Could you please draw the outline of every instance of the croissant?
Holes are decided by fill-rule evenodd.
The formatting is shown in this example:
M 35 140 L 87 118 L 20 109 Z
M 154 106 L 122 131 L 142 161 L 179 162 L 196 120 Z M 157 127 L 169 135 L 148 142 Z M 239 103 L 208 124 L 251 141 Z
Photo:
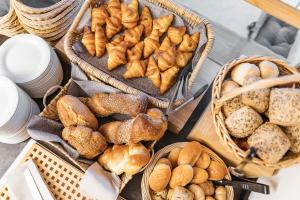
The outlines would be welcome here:
M 102 6 L 95 8 L 92 9 L 91 16 L 92 26 L 92 30 L 94 33 L 96 29 L 96 25 L 100 25 L 101 26 L 105 24 L 106 22 L 106 20 L 109 16 L 107 12 L 105 7 L 102 4 Z
M 172 22 L 174 17 L 173 14 L 168 15 L 164 16 L 163 16 L 153 20 L 153 29 L 155 29 L 159 30 L 159 34 L 160 36 L 167 31 Z
M 111 44 L 113 44 L 115 46 L 119 45 L 124 39 L 125 36 L 123 35 L 119 35 L 115 37 L 111 42 Z
M 194 51 L 197 47 L 200 37 L 200 33 L 198 32 L 194 33 L 194 34 L 190 36 L 191 35 L 186 34 L 183 36 L 183 40 L 179 46 L 178 49 L 180 51 L 186 52 L 190 52 Z
M 83 36 L 81 41 L 84 46 L 89 54 L 92 56 L 95 56 L 96 51 L 95 46 L 95 34 L 91 32 L 90 28 L 87 26 L 85 26 L 83 32 Z
M 128 45 L 128 47 L 131 47 L 135 45 L 139 42 L 143 32 L 144 27 L 143 25 L 139 25 L 135 27 L 134 28 L 125 30 L 125 36 L 124 41 L 126 41 Z
M 121 4 L 119 0 L 109 0 L 108 4 L 107 5 L 107 11 L 109 12 L 110 16 L 120 15 L 121 11 Z
M 161 78 L 160 93 L 163 94 L 175 83 L 179 70 L 180 69 L 176 67 L 172 67 L 165 71 L 166 72 L 161 73 Z
M 126 79 L 133 78 L 144 77 L 145 75 L 146 68 L 147 62 L 147 60 L 135 60 L 126 64 L 126 70 L 123 76 Z
M 155 60 L 153 56 L 152 55 L 149 59 L 147 68 L 146 72 L 146 76 L 150 79 L 155 86 L 159 88 L 161 83 L 161 78 L 159 69 Z
M 133 11 L 138 12 L 138 7 L 139 5 L 138 0 L 132 0 L 130 4 L 128 4 L 128 8 L 132 9 Z
M 177 52 L 176 57 L 176 65 L 181 68 L 185 67 L 188 63 L 192 57 L 193 55 L 193 53 L 189 52 Z
M 140 25 L 141 23 L 144 27 L 144 29 L 143 33 L 144 37 L 145 37 L 149 36 L 152 31 L 152 27 L 153 21 L 152 16 L 150 10 L 146 5 L 144 8 L 143 6 L 142 12 L 140 18 Z
M 161 45 L 158 50 L 161 51 L 166 51 L 172 47 L 172 45 L 170 40 L 168 36 L 166 36 L 161 44 Z
M 137 143 L 143 141 L 150 141 L 159 140 L 164 134 L 167 128 L 167 120 L 162 111 L 156 108 L 152 108 L 147 111 L 147 114 L 141 113 L 134 118 L 122 122 L 118 121 L 107 123 L 100 127 L 99 131 L 103 134 L 107 141 L 107 142 L 117 144 L 130 143 L 128 144 Z
M 134 6 L 127 6 L 124 4 L 121 5 L 122 22 L 123 26 L 128 29 L 135 27 L 137 25 L 139 18 L 138 10 L 136 10 L 135 11 Z M 132 0 L 134 1 L 136 0 Z
M 107 38 L 111 38 L 116 34 L 122 29 L 121 19 L 120 19 L 116 16 L 112 16 L 108 18 L 107 17 L 106 24 L 106 34 Z
M 173 48 L 170 48 L 166 51 L 159 51 L 157 55 L 158 62 L 158 66 L 160 70 L 160 71 L 164 71 L 174 66 L 176 62 L 176 52 L 175 47 L 171 47 Z
M 127 51 L 127 56 L 128 62 L 131 62 L 135 60 L 140 60 L 141 58 L 144 46 L 144 42 L 142 41 L 140 42 L 133 47 L 132 49 L 128 50 Z
M 167 34 L 171 41 L 174 45 L 177 45 L 181 43 L 183 39 L 183 37 L 186 31 L 186 27 L 184 26 L 180 26 L 182 27 L 169 27 Z
M 107 40 L 103 29 L 99 24 L 97 24 L 95 30 L 95 40 L 96 56 L 98 57 L 102 57 L 100 56 L 104 55 L 106 47 Z
M 149 36 L 144 39 L 144 46 L 145 44 L 143 54 L 145 58 L 149 57 L 152 53 L 158 49 L 160 45 L 159 40 L 159 31 L 157 30 L 153 30 Z
M 125 42 L 124 41 L 119 44 L 120 45 L 115 46 L 111 44 L 110 43 L 106 45 L 106 46 L 108 53 L 108 61 L 107 65 L 109 70 L 112 70 L 116 68 L 120 65 L 122 64 L 126 64 L 126 54 L 127 46 Z

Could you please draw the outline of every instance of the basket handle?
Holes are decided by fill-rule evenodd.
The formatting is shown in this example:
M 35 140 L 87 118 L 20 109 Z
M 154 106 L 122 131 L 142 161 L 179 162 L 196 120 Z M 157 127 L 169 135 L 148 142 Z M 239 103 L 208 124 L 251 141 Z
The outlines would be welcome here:
M 231 99 L 243 93 L 255 90 L 264 89 L 273 87 L 277 85 L 282 85 L 287 84 L 293 82 L 300 82 L 300 73 L 296 74 L 290 75 L 281 76 L 281 77 L 265 79 L 257 81 L 252 84 L 238 88 L 232 91 L 225 94 L 219 99 L 215 99 L 214 101 L 214 105 L 216 109 L 217 109 L 221 108 L 224 103 L 230 99 Z
M 58 89 L 63 90 L 64 88 L 63 87 L 59 85 L 55 85 L 55 86 L 50 87 L 46 92 L 43 98 L 43 104 L 45 108 L 47 105 L 47 98 L 52 91 L 53 93 L 53 91 Z

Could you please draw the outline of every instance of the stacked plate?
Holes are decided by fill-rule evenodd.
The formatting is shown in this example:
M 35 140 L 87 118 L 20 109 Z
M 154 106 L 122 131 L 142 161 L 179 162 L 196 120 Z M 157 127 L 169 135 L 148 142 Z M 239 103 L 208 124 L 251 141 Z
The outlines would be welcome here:
M 20 34 L 9 39 L 4 42 L 0 48 L 0 74 L 10 78 L 10 79 L 16 83 L 29 94 L 32 98 L 42 98 L 50 87 L 61 84 L 63 77 L 63 73 L 61 64 L 56 54 L 52 48 L 42 39 L 37 36 L 29 34 Z
M 26 130 L 27 125 L 29 121 L 33 115 L 37 115 L 40 111 L 38 105 L 20 88 L 11 80 L 8 78 L 0 75 L 0 92 L 1 96 L 0 101 L 0 108 L 1 112 L 0 119 L 0 142 L 9 143 L 9 144 L 18 143 L 26 140 L 29 136 Z

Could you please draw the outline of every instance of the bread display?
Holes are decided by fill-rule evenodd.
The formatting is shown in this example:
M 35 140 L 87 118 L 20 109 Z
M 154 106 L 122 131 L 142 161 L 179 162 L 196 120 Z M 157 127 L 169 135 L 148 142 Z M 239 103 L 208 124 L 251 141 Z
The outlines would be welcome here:
M 137 173 L 149 162 L 150 158 L 150 153 L 148 149 L 141 144 L 137 143 L 139 144 L 119 145 L 115 145 L 112 147 L 107 148 L 103 154 L 99 157 L 98 162 L 105 168 L 113 172 L 118 175 L 124 173 L 128 174 L 133 175 Z
M 180 153 L 178 157 L 178 165 L 189 164 L 192 166 L 196 163 L 200 156 L 202 151 L 202 147 L 201 146 L 198 142 L 194 141 L 189 143 L 180 151 Z
M 258 77 L 260 76 L 260 72 L 259 68 L 255 65 L 250 63 L 243 63 L 238 65 L 232 70 L 231 75 L 232 80 L 239 84 L 240 85 L 244 85 L 244 82 L 248 79 L 253 76 L 257 76 Z
M 88 127 L 82 126 L 78 125 L 80 126 L 70 126 L 63 129 L 62 134 L 62 138 L 67 141 L 70 145 L 74 147 L 82 157 L 89 159 L 91 159 L 97 156 L 104 151 L 107 146 L 106 140 L 105 139 L 100 132 L 96 131 L 94 131 Z
M 291 144 L 290 150 L 294 153 L 299 153 L 300 151 L 300 125 L 296 126 L 292 126 L 286 127 L 285 126 L 284 131 L 289 139 Z
M 279 75 L 279 70 L 276 64 L 272 63 L 273 62 L 267 61 L 266 60 L 261 62 L 260 61 L 259 66 L 258 64 L 261 73 L 261 77 L 264 79 L 267 78 L 271 78 L 278 77 Z

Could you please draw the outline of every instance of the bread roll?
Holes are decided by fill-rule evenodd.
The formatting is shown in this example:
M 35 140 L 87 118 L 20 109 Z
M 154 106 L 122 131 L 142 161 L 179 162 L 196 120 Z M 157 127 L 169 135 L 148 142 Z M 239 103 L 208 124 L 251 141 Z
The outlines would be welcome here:
M 149 177 L 149 185 L 152 190 L 156 192 L 158 192 L 164 190 L 167 186 L 170 180 L 171 176 L 171 169 L 169 165 L 161 163 L 160 163 L 156 165 L 153 170 Z
M 224 95 L 224 94 L 232 91 L 240 87 L 237 83 L 231 80 L 225 80 L 222 85 L 221 92 L 222 95 Z
M 225 177 L 227 173 L 227 169 L 220 163 L 216 161 L 211 161 L 211 162 L 208 168 L 207 167 L 208 177 L 209 175 L 208 179 L 211 180 L 220 180 L 225 178 L 223 177 Z
M 94 115 L 89 109 L 89 108 L 82 103 L 79 99 L 70 95 L 66 95 L 62 97 L 57 101 L 57 110 L 60 120 L 65 127 L 72 126 L 80 125 L 89 127 L 95 130 L 98 128 L 98 121 Z
M 205 195 L 209 196 L 214 194 L 215 190 L 213 183 L 211 181 L 207 181 L 203 183 L 200 183 L 199 185 L 203 190 L 205 194 Z
M 118 175 L 125 173 L 131 175 L 133 175 L 137 173 L 146 165 L 147 165 L 150 160 L 150 155 L 149 150 L 145 148 L 142 144 L 138 143 L 139 144 L 121 145 L 115 145 L 105 150 L 105 152 L 99 157 L 98 161 L 102 166 L 108 170 L 117 174 Z
M 193 167 L 193 171 L 194 175 L 192 180 L 191 183 L 199 184 L 204 182 L 208 180 L 209 175 L 208 175 L 207 171 L 201 168 L 195 167 Z
M 283 126 L 298 126 L 300 123 L 300 89 L 286 88 L 275 88 L 271 89 L 268 115 L 270 120 L 270 122 Z
M 199 167 L 203 169 L 205 169 L 210 165 L 211 159 L 208 153 L 207 153 L 203 151 L 202 152 L 198 160 L 195 165 L 195 167 Z
M 168 156 L 168 158 L 170 161 L 173 167 L 176 167 L 177 165 L 178 159 L 181 149 L 182 148 L 175 148 L 173 149 L 172 149 Z
M 173 196 L 174 189 L 170 189 L 168 190 L 167 199 L 170 200 L 172 199 L 172 194 Z
M 151 194 L 152 200 L 163 200 L 167 199 L 168 190 L 167 192 L 167 190 L 161 190 L 163 191 L 155 192 L 153 190 Z
M 205 200 L 205 194 L 203 190 L 200 186 L 195 184 L 191 184 L 191 186 L 190 184 L 188 188 L 194 195 L 194 200 Z
M 234 81 L 240 85 L 244 85 L 244 82 L 249 78 L 253 76 L 260 76 L 260 72 L 259 68 L 255 65 L 250 63 L 242 63 L 234 67 L 231 73 L 231 77 L 233 81 Z
M 193 200 L 194 198 L 194 194 L 185 188 L 183 187 L 178 186 L 178 187 L 175 188 L 172 194 L 172 196 L 171 200 Z
M 187 143 L 184 147 L 180 152 L 178 159 L 178 165 L 189 164 L 192 166 L 196 163 L 200 156 L 202 151 L 202 147 L 198 142 L 194 141 Z
M 85 158 L 90 159 L 94 158 L 106 149 L 107 145 L 105 138 L 100 133 L 89 128 L 88 127 L 80 126 L 74 127 L 76 126 L 71 126 L 64 128 L 62 134 L 62 138 L 65 140 L 72 146 L 77 150 L 81 157 Z
M 184 186 L 191 182 L 191 181 L 193 177 L 193 169 L 191 165 L 185 164 L 184 165 L 180 165 L 174 169 L 173 168 L 171 179 L 169 183 L 170 187 L 174 189 L 175 187 L 180 186 Z
M 266 60 L 261 62 L 260 61 L 259 66 L 258 64 L 261 73 L 261 77 L 264 79 L 267 78 L 271 78 L 278 77 L 279 75 L 279 70 L 276 64 L 273 63 L 269 61 Z
M 226 200 L 227 196 L 227 192 L 224 186 L 218 186 L 215 191 L 215 199 L 218 200 Z
M 230 132 L 231 135 L 237 138 L 243 138 L 248 136 L 252 134 L 256 128 L 258 128 L 263 122 L 262 118 L 261 117 L 256 111 L 251 108 L 247 106 L 245 106 L 231 114 L 225 121 L 225 123 Z
M 286 127 L 285 126 L 284 131 L 289 139 L 291 143 L 291 145 L 290 150 L 294 153 L 299 153 L 300 151 L 300 125 L 298 126 Z
M 158 160 L 156 164 L 156 165 L 161 164 L 165 164 L 168 165 L 172 170 L 172 165 L 170 161 L 166 158 L 162 158 Z
M 238 96 L 233 98 L 225 102 L 223 106 L 222 107 L 223 115 L 224 113 L 225 117 L 231 116 L 230 115 L 244 106 L 244 104 L 243 104 L 241 99 L 241 95 Z
M 266 122 L 258 128 L 255 131 L 248 139 L 248 142 L 250 146 L 257 148 L 257 155 L 263 160 L 268 163 L 269 163 L 273 164 L 278 162 L 284 155 L 288 150 L 290 147 L 290 142 L 288 138 L 282 130 L 276 125 L 269 122 Z

